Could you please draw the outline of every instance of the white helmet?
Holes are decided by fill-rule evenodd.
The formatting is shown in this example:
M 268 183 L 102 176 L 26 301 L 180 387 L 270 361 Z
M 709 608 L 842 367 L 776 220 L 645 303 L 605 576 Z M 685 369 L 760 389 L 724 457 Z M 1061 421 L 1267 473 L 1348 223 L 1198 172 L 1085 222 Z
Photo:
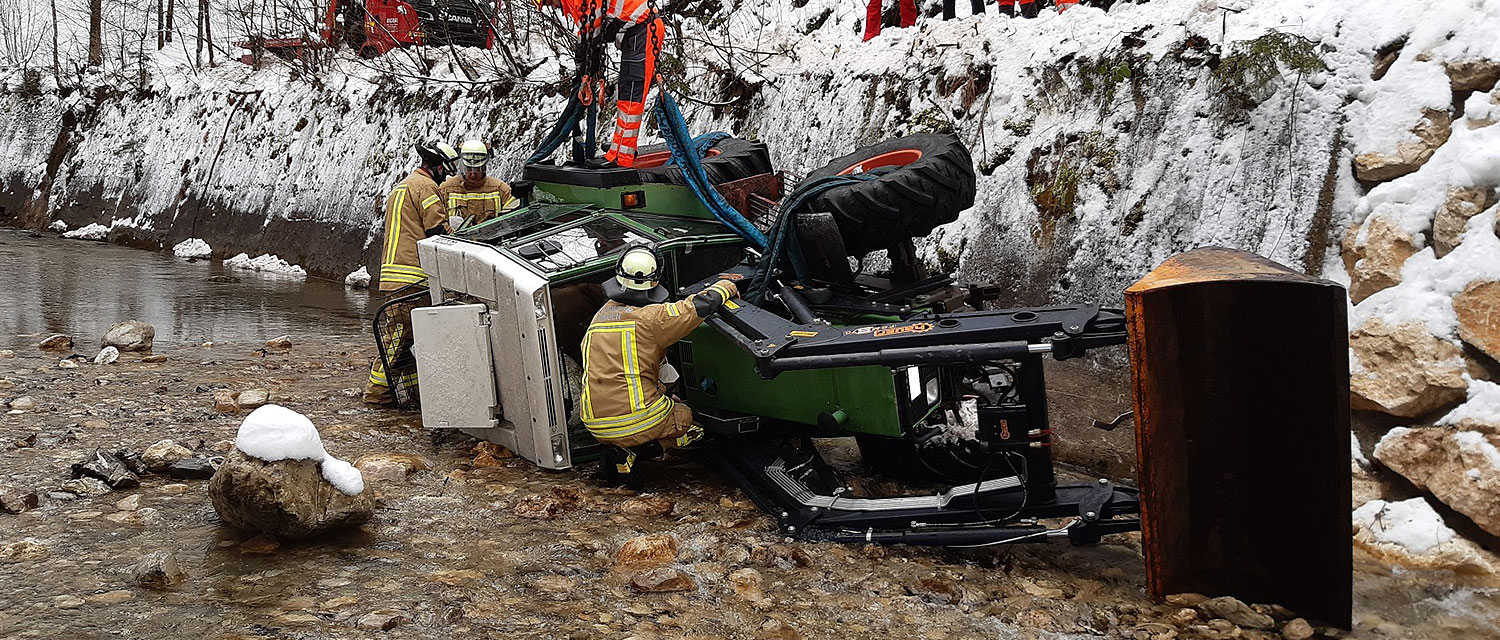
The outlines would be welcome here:
M 471 139 L 464 142 L 461 147 L 459 153 L 464 168 L 469 169 L 476 168 L 483 169 L 487 163 L 490 157 L 489 149 L 481 140 L 475 139 Z
M 659 277 L 659 268 L 657 258 L 653 249 L 645 245 L 636 245 L 628 249 L 620 258 L 616 267 L 616 279 L 622 287 L 626 289 L 640 291 L 648 291 L 653 289 L 658 285 Z

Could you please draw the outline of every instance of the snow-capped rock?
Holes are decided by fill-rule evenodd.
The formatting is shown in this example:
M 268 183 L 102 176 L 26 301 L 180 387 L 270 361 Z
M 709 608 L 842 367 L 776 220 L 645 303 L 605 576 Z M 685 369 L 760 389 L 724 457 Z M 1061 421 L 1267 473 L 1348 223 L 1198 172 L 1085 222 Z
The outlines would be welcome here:
M 361 266 L 356 270 L 346 275 L 344 279 L 346 286 L 358 288 L 370 288 L 371 277 L 366 266 Z
M 198 238 L 189 238 L 174 245 L 172 249 L 173 255 L 179 258 L 207 258 L 212 256 L 212 247 L 205 241 Z
M 1415 418 L 1456 405 L 1464 396 L 1467 383 L 1465 378 L 1466 364 L 1457 345 L 1430 334 L 1422 323 L 1410 322 L 1392 326 L 1378 317 L 1361 324 L 1351 332 L 1349 343 L 1352 357 L 1350 388 L 1354 408 L 1378 411 L 1397 416 Z
M 1422 497 L 1396 502 L 1374 499 L 1353 511 L 1354 541 L 1373 555 L 1393 564 L 1418 568 L 1447 569 L 1462 573 L 1493 574 L 1500 566 L 1496 557 L 1473 543 L 1458 536 Z
M 256 271 L 266 273 L 300 277 L 306 277 L 306 271 L 301 267 L 287 262 L 272 254 L 264 254 L 251 259 L 245 252 L 224 260 L 223 264 L 228 267 Z
M 1418 487 L 1429 491 L 1442 502 L 1467 516 L 1482 528 L 1496 535 L 1500 535 L 1500 448 L 1500 436 L 1440 426 L 1423 428 L 1397 428 L 1388 433 L 1375 447 L 1374 455 L 1383 464 L 1405 477 Z
M 92 223 L 84 227 L 63 233 L 63 238 L 88 240 L 97 241 L 102 241 L 106 240 L 111 228 L 97 223 Z

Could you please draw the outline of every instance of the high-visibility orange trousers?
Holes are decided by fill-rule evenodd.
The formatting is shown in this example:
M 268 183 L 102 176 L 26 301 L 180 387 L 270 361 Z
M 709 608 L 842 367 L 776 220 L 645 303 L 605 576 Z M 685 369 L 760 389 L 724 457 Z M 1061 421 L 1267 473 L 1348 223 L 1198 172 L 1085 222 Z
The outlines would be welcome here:
M 644 118 L 645 102 L 653 80 L 656 61 L 664 38 L 664 22 L 653 15 L 644 21 L 626 28 L 621 45 L 621 66 L 619 78 L 616 124 L 609 150 L 605 153 L 605 159 L 619 166 L 632 167 L 636 157 L 641 124 Z

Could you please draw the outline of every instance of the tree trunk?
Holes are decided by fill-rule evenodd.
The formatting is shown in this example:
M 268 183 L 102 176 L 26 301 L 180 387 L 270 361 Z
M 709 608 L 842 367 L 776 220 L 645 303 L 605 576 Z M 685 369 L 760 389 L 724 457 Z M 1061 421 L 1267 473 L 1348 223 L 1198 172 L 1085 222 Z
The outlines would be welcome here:
M 55 81 L 61 87 L 59 54 L 58 51 L 59 47 L 57 29 L 58 22 L 56 4 L 56 0 L 49 0 L 51 14 L 52 36 L 52 61 Z
M 103 58 L 102 25 L 102 0 L 89 0 L 89 38 L 88 65 L 95 66 L 102 64 Z
M 165 44 L 165 29 L 163 5 L 163 0 L 157 0 L 155 9 L 156 25 L 156 46 L 158 50 L 164 48 Z
M 170 43 L 173 41 L 173 33 L 175 30 L 175 6 L 178 0 L 167 0 L 165 23 L 165 42 Z

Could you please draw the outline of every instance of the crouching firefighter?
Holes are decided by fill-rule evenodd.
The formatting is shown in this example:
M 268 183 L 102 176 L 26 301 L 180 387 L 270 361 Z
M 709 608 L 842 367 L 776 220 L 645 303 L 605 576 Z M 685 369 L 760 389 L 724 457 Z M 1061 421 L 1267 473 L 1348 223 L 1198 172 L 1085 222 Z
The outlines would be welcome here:
M 462 226 L 477 224 L 496 217 L 499 213 L 516 208 L 518 202 L 512 197 L 510 186 L 498 178 L 487 175 L 487 164 L 491 157 L 489 149 L 481 140 L 471 139 L 464 142 L 459 150 L 460 172 L 440 184 L 439 192 L 445 202 L 450 218 L 459 221 L 452 223 L 455 231 Z
M 399 293 L 403 296 L 425 289 L 426 275 L 419 265 L 417 242 L 426 237 L 447 231 L 448 221 L 447 209 L 439 193 L 438 183 L 457 171 L 458 152 L 445 142 L 431 142 L 417 145 L 416 149 L 422 164 L 397 185 L 388 196 L 385 208 L 384 235 L 379 276 L 379 290 L 388 296 L 411 285 Z M 379 353 L 371 365 L 368 382 L 363 395 L 364 402 L 379 405 L 393 405 L 398 401 L 391 388 L 397 385 L 415 390 L 416 381 L 415 361 L 403 357 L 400 371 L 386 371 Z M 417 303 L 391 306 L 387 311 L 389 322 L 378 337 L 381 349 L 389 355 L 407 352 L 412 344 L 410 313 Z
M 651 246 L 635 245 L 619 258 L 614 276 L 603 284 L 608 301 L 595 315 L 582 343 L 583 363 L 583 422 L 596 439 L 606 446 L 597 479 L 606 484 L 624 483 L 639 489 L 642 479 L 635 467 L 637 457 L 656 458 L 667 449 L 687 447 L 704 436 L 702 428 L 695 424 L 691 409 L 666 393 L 662 383 L 665 350 L 685 337 L 739 293 L 733 283 L 723 279 L 683 301 L 667 302 L 668 292 L 659 285 L 659 260 Z
M 645 103 L 654 75 L 657 57 L 662 47 L 664 35 L 664 23 L 652 6 L 652 0 L 537 0 L 539 5 L 561 9 L 579 28 L 579 41 L 575 54 L 578 76 L 581 82 L 578 98 L 585 106 L 604 99 L 604 46 L 611 41 L 617 42 L 622 54 L 617 89 L 617 116 L 611 144 L 602 163 L 595 162 L 595 169 L 609 166 L 632 167 L 636 158 L 639 134 L 645 112 Z

